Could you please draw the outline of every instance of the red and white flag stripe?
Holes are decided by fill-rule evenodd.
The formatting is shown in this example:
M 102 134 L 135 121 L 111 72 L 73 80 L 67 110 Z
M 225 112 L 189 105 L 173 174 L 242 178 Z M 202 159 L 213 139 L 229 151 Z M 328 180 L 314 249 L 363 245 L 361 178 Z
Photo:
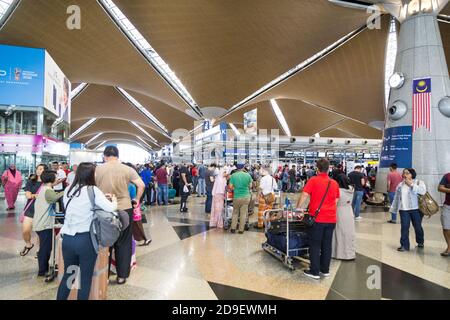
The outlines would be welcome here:
M 415 132 L 418 128 L 423 127 L 430 131 L 431 131 L 431 92 L 424 93 L 419 93 L 413 94 L 413 132 Z

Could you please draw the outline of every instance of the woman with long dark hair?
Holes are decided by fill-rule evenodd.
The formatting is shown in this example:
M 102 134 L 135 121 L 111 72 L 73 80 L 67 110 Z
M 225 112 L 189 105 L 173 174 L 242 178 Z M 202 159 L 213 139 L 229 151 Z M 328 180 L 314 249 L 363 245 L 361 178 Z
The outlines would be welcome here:
M 95 205 L 103 210 L 111 212 L 117 210 L 117 199 L 115 195 L 105 195 L 100 189 L 96 187 L 95 176 L 95 165 L 91 163 L 81 163 L 78 167 L 74 181 L 64 194 L 65 222 L 61 232 L 63 238 L 62 245 L 62 251 L 64 262 L 64 274 L 58 290 L 57 297 L 58 300 L 67 300 L 72 286 L 68 284 L 69 277 L 74 273 L 68 270 L 69 267 L 78 266 L 80 269 L 80 288 L 78 291 L 78 300 L 87 300 L 89 297 L 94 269 L 97 258 L 97 253 L 93 245 L 90 234 L 90 228 L 93 218 L 92 204 L 87 190 L 91 189 L 94 195 Z M 111 197 L 111 201 L 107 200 L 107 196 Z
M 23 216 L 22 233 L 25 244 L 24 249 L 20 252 L 20 256 L 24 256 L 28 254 L 30 250 L 35 246 L 31 243 L 32 233 L 33 221 L 35 210 L 35 202 L 38 195 L 42 186 L 41 175 L 45 170 L 48 170 L 48 166 L 44 164 L 39 164 L 36 168 L 36 172 L 30 176 L 25 187 L 25 194 L 27 201 L 24 210 L 22 214 Z

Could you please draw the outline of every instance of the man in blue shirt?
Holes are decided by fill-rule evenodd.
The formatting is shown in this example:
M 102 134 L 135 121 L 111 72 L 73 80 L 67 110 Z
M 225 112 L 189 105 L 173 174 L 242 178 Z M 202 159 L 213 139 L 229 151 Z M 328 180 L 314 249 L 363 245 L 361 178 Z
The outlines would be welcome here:
M 144 199 L 146 196 L 146 200 L 145 204 L 150 206 L 151 202 L 151 185 L 153 182 L 153 174 L 151 170 L 150 171 L 150 166 L 149 164 L 145 164 L 144 168 L 140 174 L 141 177 L 145 185 L 145 191 L 143 197 Z M 142 203 L 142 198 L 141 201 Z

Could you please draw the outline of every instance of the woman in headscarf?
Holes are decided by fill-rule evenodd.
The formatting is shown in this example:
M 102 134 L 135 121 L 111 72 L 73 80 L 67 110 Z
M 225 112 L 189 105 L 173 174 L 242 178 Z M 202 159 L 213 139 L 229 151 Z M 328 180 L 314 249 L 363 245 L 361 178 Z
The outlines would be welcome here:
M 9 169 L 5 170 L 2 176 L 2 184 L 4 187 L 5 196 L 8 206 L 7 210 L 11 210 L 15 209 L 15 204 L 20 189 L 22 185 L 22 177 L 20 171 L 16 170 L 15 164 L 10 164 Z
M 356 256 L 355 237 L 355 227 L 354 216 L 352 207 L 353 189 L 349 184 L 349 179 L 342 170 L 333 178 L 338 182 L 340 190 L 340 197 L 337 206 L 337 221 L 333 236 L 332 249 L 332 256 L 334 259 L 345 260 L 354 260 Z
M 210 227 L 223 228 L 223 223 L 222 212 L 224 207 L 224 203 L 226 194 L 227 178 L 227 173 L 222 167 L 215 179 L 214 184 L 212 191 L 213 199 L 213 205 L 210 220 Z

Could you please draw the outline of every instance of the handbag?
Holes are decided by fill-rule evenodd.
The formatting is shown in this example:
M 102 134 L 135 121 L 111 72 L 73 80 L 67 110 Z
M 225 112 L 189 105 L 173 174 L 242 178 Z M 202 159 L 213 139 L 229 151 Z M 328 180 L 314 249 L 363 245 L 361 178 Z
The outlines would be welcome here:
M 264 200 L 266 205 L 269 205 L 276 201 L 275 197 L 275 193 L 273 192 L 268 193 L 270 194 L 264 195 L 263 196 Z M 272 178 L 272 189 L 274 189 L 274 178 Z
M 139 206 L 133 209 L 133 221 L 137 222 L 142 220 L 142 213 L 140 208 Z
M 25 214 L 31 206 L 36 200 L 35 198 L 28 203 L 21 213 L 19 217 L 20 224 L 21 223 L 23 223 L 25 216 Z M 37 189 L 36 195 L 38 195 L 42 187 L 42 183 L 41 185 L 38 190 Z
M 433 215 L 439 212 L 439 206 L 438 204 L 433 198 L 428 191 L 423 195 L 418 195 L 418 200 L 419 210 L 423 215 L 428 217 L 429 218 Z M 419 186 L 419 181 L 417 183 Z
M 328 183 L 325 193 L 318 207 L 313 216 L 312 216 L 309 214 L 305 214 L 303 217 L 302 221 L 304 221 L 304 224 L 309 228 L 313 227 L 316 219 L 321 210 L 323 203 L 326 197 L 329 190 L 330 184 L 331 184 L 331 180 L 329 180 Z

